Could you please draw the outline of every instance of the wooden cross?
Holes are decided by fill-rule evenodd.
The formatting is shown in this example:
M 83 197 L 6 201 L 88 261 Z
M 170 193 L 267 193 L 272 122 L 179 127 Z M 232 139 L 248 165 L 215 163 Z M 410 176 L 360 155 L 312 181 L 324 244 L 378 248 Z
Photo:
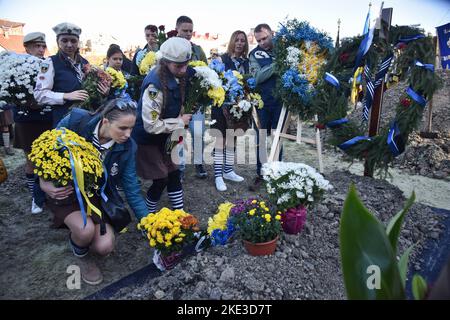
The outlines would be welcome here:
M 383 79 L 380 86 L 375 90 L 374 97 L 370 112 L 368 123 L 368 136 L 372 137 L 377 135 L 379 130 L 381 117 L 383 97 L 386 89 L 385 82 Z M 388 32 L 391 24 L 393 8 L 385 8 L 381 10 L 380 19 L 380 32 L 386 39 L 388 42 Z M 364 176 L 373 177 L 373 173 L 370 169 L 366 160 L 364 168 Z

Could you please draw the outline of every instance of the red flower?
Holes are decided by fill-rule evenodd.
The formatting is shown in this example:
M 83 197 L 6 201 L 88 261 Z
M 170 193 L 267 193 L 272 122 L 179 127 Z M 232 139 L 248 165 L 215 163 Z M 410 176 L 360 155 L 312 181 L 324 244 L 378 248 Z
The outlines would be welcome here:
M 158 28 L 161 32 L 165 31 L 165 26 L 164 25 L 160 25 Z
M 407 46 L 407 44 L 402 42 L 398 43 L 400 44 L 397 44 L 396 48 L 400 50 L 402 50 L 406 48 Z
M 179 144 L 183 143 L 183 136 L 179 136 L 178 144 Z
M 402 101 L 400 102 L 402 106 L 406 108 L 411 106 L 412 101 L 410 101 L 412 100 L 408 98 L 404 98 L 400 100 Z
M 325 125 L 321 123 L 316 123 L 315 126 L 317 129 L 321 130 L 325 129 Z
M 350 55 L 349 53 L 344 53 L 346 52 L 342 53 L 339 57 L 339 61 L 342 63 L 346 63 L 347 62 Z
M 177 32 L 176 30 L 172 30 L 167 33 L 167 38 L 169 38 L 177 36 Z

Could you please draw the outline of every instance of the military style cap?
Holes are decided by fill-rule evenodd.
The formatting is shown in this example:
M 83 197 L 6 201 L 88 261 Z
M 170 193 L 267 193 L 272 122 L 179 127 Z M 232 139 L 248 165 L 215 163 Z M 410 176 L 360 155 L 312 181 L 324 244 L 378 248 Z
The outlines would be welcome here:
M 191 59 L 192 49 L 191 43 L 187 40 L 183 38 L 178 37 L 170 38 L 163 43 L 160 48 L 160 53 L 161 57 L 172 62 L 179 63 L 185 63 Z
M 81 33 L 81 28 L 74 24 L 65 22 L 59 24 L 54 27 L 53 28 L 53 29 L 57 36 L 62 35 L 71 35 L 79 37 Z
M 35 42 L 46 42 L 45 35 L 44 33 L 38 32 L 33 32 L 24 36 L 23 41 L 24 46 L 25 44 Z

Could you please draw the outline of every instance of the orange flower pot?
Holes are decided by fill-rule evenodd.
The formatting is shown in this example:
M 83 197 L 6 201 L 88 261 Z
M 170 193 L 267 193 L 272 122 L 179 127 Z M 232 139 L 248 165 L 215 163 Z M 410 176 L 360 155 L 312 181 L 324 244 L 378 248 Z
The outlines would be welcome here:
M 243 239 L 244 246 L 249 254 L 253 256 L 257 256 L 272 255 L 275 251 L 276 250 L 277 242 L 279 237 L 277 236 L 275 239 L 268 242 L 260 243 L 254 243 L 244 240 Z

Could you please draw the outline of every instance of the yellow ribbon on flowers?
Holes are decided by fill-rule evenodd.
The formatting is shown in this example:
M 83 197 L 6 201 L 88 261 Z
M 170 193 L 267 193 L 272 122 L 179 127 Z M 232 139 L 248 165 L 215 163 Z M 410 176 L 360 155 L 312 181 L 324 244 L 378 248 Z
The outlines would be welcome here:
M 93 211 L 102 219 L 102 214 L 100 210 L 90 202 L 89 198 L 85 191 L 84 180 L 84 176 L 82 164 L 82 160 L 78 154 L 73 149 L 74 144 L 68 140 L 64 132 L 60 136 L 61 148 L 67 148 L 71 157 L 71 164 L 75 171 L 74 178 L 74 182 L 76 191 L 79 190 L 85 200 L 87 204 L 87 215 L 91 216 Z M 84 210 L 81 207 L 82 215 Z
M 354 105 L 357 101 L 357 100 L 360 90 L 360 83 L 358 83 L 357 78 L 361 75 L 363 71 L 363 67 L 358 67 L 353 76 L 353 80 L 351 94 L 351 101 Z

